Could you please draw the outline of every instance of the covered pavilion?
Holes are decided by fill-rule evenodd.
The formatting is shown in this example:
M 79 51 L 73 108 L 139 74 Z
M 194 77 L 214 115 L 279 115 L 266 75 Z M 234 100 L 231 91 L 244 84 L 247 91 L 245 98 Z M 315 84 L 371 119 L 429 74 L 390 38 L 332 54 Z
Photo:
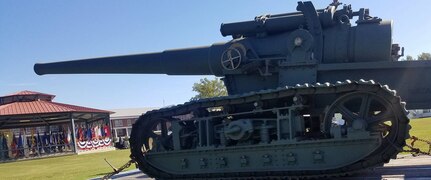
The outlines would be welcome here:
M 36 153 L 38 156 L 45 153 L 40 153 L 41 146 L 48 145 L 49 151 L 51 152 L 52 141 L 56 141 L 53 149 L 57 152 L 56 147 L 61 146 L 63 150 L 66 146 L 70 147 L 68 152 L 78 153 L 81 151 L 95 149 L 104 146 L 104 143 L 94 142 L 98 140 L 104 141 L 105 138 L 111 138 L 106 136 L 111 134 L 111 128 L 109 117 L 112 112 L 108 111 L 85 107 L 61 103 L 53 102 L 55 95 L 48 94 L 31 91 L 23 91 L 0 97 L 0 141 L 7 141 L 6 145 L 0 143 L 0 151 L 4 151 L 0 155 L 0 159 L 11 156 L 15 147 L 18 143 L 12 141 L 17 141 L 16 136 L 19 134 L 18 138 L 23 142 L 32 143 L 30 139 L 34 138 L 32 144 L 38 146 L 32 148 L 40 150 Z M 94 133 L 87 138 L 82 137 L 82 133 L 77 135 L 78 131 L 78 126 L 81 131 L 88 129 L 90 133 Z M 46 136 L 48 135 L 47 139 L 40 138 L 40 133 Z M 92 129 L 93 126 L 99 126 L 98 129 Z M 31 147 L 29 145 L 27 151 L 30 151 Z M 91 125 L 95 122 L 99 123 L 96 125 Z M 108 133 L 105 126 L 109 127 Z M 52 136 L 53 133 L 56 137 Z

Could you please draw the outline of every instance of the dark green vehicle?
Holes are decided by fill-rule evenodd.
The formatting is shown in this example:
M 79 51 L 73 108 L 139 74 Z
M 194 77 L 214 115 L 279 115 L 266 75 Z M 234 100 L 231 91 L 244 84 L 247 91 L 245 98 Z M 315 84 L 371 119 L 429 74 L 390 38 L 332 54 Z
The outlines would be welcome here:
M 186 75 L 212 75 L 223 77 L 229 96 L 187 102 L 184 104 L 152 111 L 142 115 L 133 126 L 131 137 L 131 158 L 135 160 L 142 171 L 152 177 L 163 179 L 213 179 L 285 178 L 314 178 L 342 176 L 383 165 L 396 156 L 404 145 L 410 128 L 406 109 L 431 109 L 431 61 L 397 61 L 403 53 L 398 44 L 392 44 L 392 22 L 371 16 L 368 9 L 353 11 L 350 5 L 342 6 L 336 0 L 326 8 L 316 10 L 311 2 L 299 2 L 297 8 L 298 12 L 258 16 L 249 21 L 221 24 L 222 36 L 233 36 L 231 41 L 200 47 L 170 50 L 161 52 L 40 64 L 34 66 L 36 74 L 73 74 L 120 73 Z

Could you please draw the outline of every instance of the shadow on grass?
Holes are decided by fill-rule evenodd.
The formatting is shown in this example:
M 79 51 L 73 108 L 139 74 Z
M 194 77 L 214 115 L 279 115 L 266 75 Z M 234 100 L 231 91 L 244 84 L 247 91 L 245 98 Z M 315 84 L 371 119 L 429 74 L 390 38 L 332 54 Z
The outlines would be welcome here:
M 109 173 L 112 173 L 110 172 L 105 172 L 107 173 L 101 173 L 95 174 L 92 176 L 103 176 Z

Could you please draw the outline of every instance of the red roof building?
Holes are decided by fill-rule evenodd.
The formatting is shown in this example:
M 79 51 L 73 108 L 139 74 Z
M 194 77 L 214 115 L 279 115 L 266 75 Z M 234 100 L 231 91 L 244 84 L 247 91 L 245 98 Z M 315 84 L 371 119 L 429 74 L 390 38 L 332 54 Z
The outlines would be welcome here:
M 91 108 L 55 102 L 51 101 L 54 99 L 55 95 L 48 94 L 31 91 L 23 91 L 0 97 L 0 129 L 9 128 L 25 127 L 69 122 L 71 118 L 70 116 L 73 115 L 78 118 L 74 120 L 81 120 L 90 121 L 108 115 L 114 112 Z
M 31 91 L 22 91 L 0 97 L 0 138 L 8 136 L 8 142 L 12 142 L 13 138 L 20 137 L 23 139 L 33 138 L 36 132 L 44 134 L 48 133 L 50 135 L 54 134 L 60 136 L 64 139 L 68 136 L 72 138 L 68 145 L 74 145 L 73 152 L 77 153 L 81 150 L 89 150 L 85 147 L 92 149 L 97 149 L 101 143 L 94 145 L 90 143 L 89 145 L 79 141 L 90 141 L 105 140 L 107 138 L 106 133 L 110 136 L 111 132 L 106 132 L 106 127 L 110 127 L 109 115 L 114 112 L 86 107 L 55 102 L 53 102 L 55 95 Z M 90 136 L 76 135 L 77 130 L 89 132 Z M 91 132 L 95 133 L 92 128 L 96 127 L 98 136 L 91 136 Z M 59 147 L 60 140 L 56 137 L 55 145 Z M 77 148 L 77 144 L 81 144 L 84 148 Z M 67 146 L 65 143 L 60 146 L 63 148 Z M 101 133 L 102 126 L 105 132 Z M 0 151 L 5 148 L 7 147 L 0 147 Z M 9 144 L 7 149 L 11 148 Z M 20 136 L 24 133 L 24 137 Z M 42 143 L 35 143 L 38 145 Z M 67 134 L 66 131 L 70 132 Z

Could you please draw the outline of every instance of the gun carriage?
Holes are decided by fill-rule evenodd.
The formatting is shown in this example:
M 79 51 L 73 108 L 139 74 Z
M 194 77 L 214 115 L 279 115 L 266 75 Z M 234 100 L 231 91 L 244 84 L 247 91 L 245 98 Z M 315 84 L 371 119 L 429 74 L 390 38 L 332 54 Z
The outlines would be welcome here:
M 111 73 L 187 75 L 211 75 L 222 77 L 228 91 L 229 96 L 192 101 L 184 104 L 152 111 L 141 116 L 133 126 L 131 137 L 131 156 L 138 164 L 139 168 L 150 176 L 162 179 L 279 177 L 323 177 L 344 175 L 382 165 L 396 156 L 405 143 L 410 128 L 406 109 L 423 109 L 431 107 L 430 61 L 398 61 L 404 50 L 392 42 L 392 22 L 371 16 L 368 9 L 353 11 L 350 5 L 341 5 L 335 2 L 324 9 L 316 10 L 311 2 L 298 2 L 297 12 L 291 13 L 256 16 L 254 20 L 222 24 L 220 29 L 222 36 L 232 36 L 232 40 L 207 46 L 150 53 L 38 64 L 34 67 L 36 74 L 88 74 Z M 358 17 L 353 26 L 353 17 Z

